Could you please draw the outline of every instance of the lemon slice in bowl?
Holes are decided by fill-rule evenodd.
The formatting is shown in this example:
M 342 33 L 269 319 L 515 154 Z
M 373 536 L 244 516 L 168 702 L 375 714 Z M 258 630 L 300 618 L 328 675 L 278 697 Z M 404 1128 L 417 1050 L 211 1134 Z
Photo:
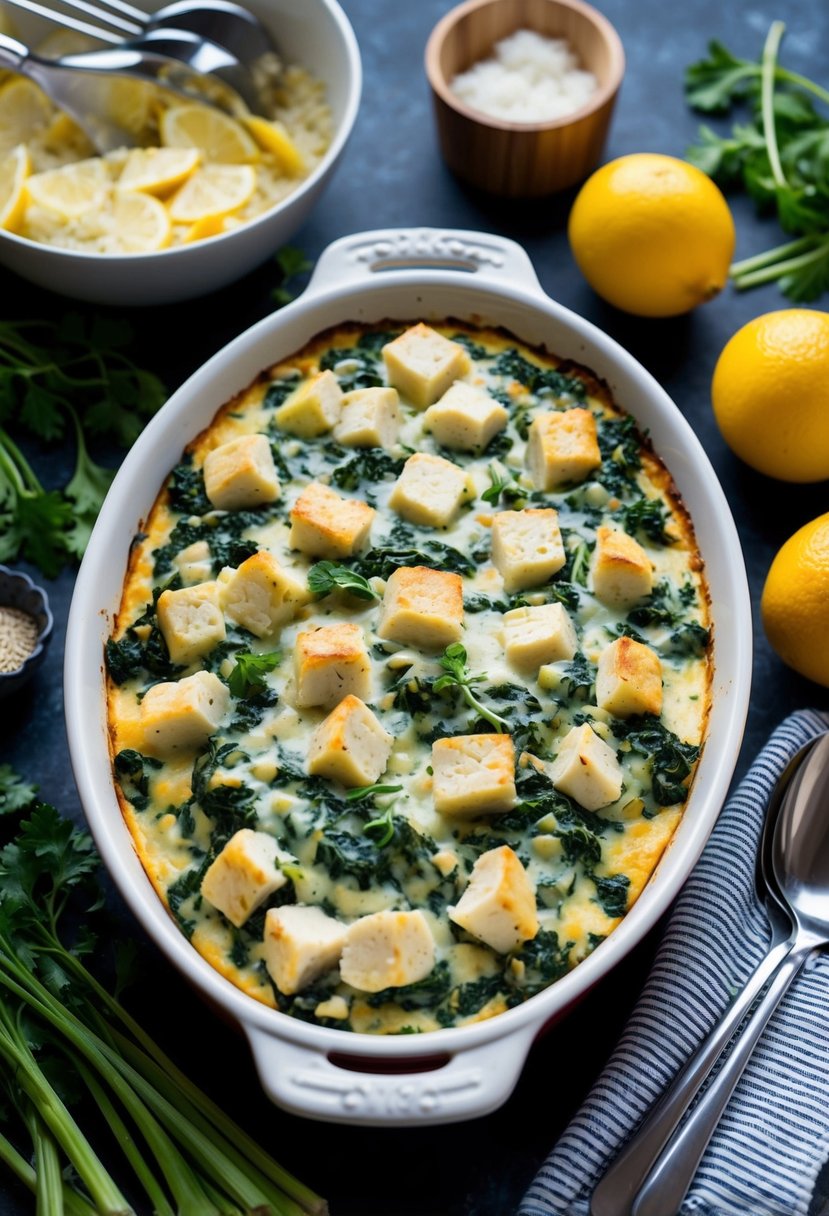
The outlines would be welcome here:
M 305 162 L 299 150 L 282 123 L 253 115 L 247 115 L 242 120 L 245 126 L 257 143 L 263 150 L 272 154 L 287 177 L 297 177 L 305 171 Z
M 31 171 L 31 161 L 26 145 L 20 144 L 7 156 L 0 161 L 0 229 L 14 231 L 18 227 L 24 213 L 26 204 L 26 195 L 25 182 Z
M 137 253 L 154 252 L 165 248 L 169 245 L 171 237 L 171 222 L 168 210 L 160 201 L 151 195 L 137 191 L 115 190 L 112 201 L 112 230 L 106 251 L 113 253 Z
M 29 141 L 45 130 L 51 122 L 54 112 L 51 102 L 36 84 L 24 77 L 14 77 L 0 87 L 0 155 L 5 155 L 18 145 Z
M 116 255 L 150 253 L 165 249 L 171 242 L 171 223 L 169 213 L 163 203 L 151 195 L 138 192 L 110 189 L 98 207 L 89 209 L 77 216 L 61 216 L 56 211 L 33 206 L 26 212 L 25 235 L 44 243 L 81 252 Z
M 74 218 L 102 207 L 106 199 L 110 182 L 106 167 L 101 160 L 94 158 L 69 164 L 59 168 L 32 175 L 27 182 L 27 189 L 30 200 L 38 206 L 57 213 L 67 219 Z
M 202 152 L 206 160 L 226 165 L 246 164 L 257 160 L 259 156 L 257 144 L 242 124 L 220 111 L 196 104 L 188 104 L 167 109 L 161 116 L 159 126 L 162 144 L 167 147 L 195 148 Z
M 165 148 L 137 148 L 130 150 L 116 184 L 116 188 L 143 192 L 159 196 L 167 195 L 182 185 L 198 167 L 201 153 L 195 148 Z
M 193 224 L 228 215 L 242 208 L 252 198 L 256 185 L 256 171 L 249 165 L 225 164 L 210 164 L 197 169 L 172 198 L 169 203 L 169 213 L 173 222 L 183 224 Z

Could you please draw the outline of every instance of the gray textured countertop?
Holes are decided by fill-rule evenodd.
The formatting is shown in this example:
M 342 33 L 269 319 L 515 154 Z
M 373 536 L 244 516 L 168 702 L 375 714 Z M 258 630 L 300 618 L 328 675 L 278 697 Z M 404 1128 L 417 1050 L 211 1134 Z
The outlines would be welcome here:
M 661 382 L 697 431 L 726 490 L 743 541 L 755 610 L 771 558 L 788 534 L 827 509 L 826 485 L 788 488 L 753 473 L 730 454 L 713 424 L 708 388 L 716 357 L 727 339 L 744 321 L 786 303 L 773 285 L 738 297 L 731 289 L 689 317 L 648 323 L 618 313 L 595 297 L 574 266 L 563 231 L 572 194 L 529 204 L 488 199 L 461 186 L 444 168 L 437 149 L 421 56 L 429 31 L 450 5 L 442 0 L 405 5 L 388 0 L 342 0 L 361 46 L 365 77 L 362 107 L 352 140 L 327 194 L 295 241 L 313 260 L 330 241 L 347 233 L 386 225 L 456 227 L 502 233 L 525 244 L 548 294 L 596 323 L 627 347 Z M 617 1039 L 648 968 L 658 937 L 658 929 L 566 1019 L 535 1045 L 514 1096 L 500 1111 L 472 1123 L 436 1129 L 368 1130 L 318 1125 L 287 1116 L 263 1099 L 244 1043 L 200 1002 L 148 945 L 144 976 L 132 998 L 160 1039 L 280 1160 L 330 1199 L 334 1216 L 507 1216 L 600 1069 Z M 786 65 L 825 80 L 829 8 L 818 0 L 780 0 L 775 4 L 689 0 L 684 5 L 666 5 L 663 0 L 605 0 L 600 6 L 621 33 L 628 67 L 606 155 L 648 150 L 681 155 L 699 127 L 684 104 L 682 70 L 715 36 L 739 54 L 757 56 L 772 18 L 787 21 Z M 48 586 L 57 627 L 47 660 L 26 692 L 0 707 L 0 757 L 40 784 L 42 797 L 81 817 L 63 732 L 61 673 L 63 637 L 74 576 L 68 571 Z M 278 273 L 270 262 L 235 286 L 193 304 L 132 313 L 138 361 L 155 369 L 173 389 L 220 346 L 269 311 Z M 829 707 L 829 694 L 785 669 L 767 645 L 756 613 L 754 692 L 738 773 L 742 773 L 774 725 L 794 707 Z M 0 312 L 8 318 L 60 315 L 67 304 L 1 271 Z M 738 258 L 777 242 L 776 223 L 757 219 L 745 198 L 733 201 L 738 230 Z M 28 1198 L 0 1177 L 0 1216 L 32 1211 Z M 114 933 L 142 936 L 114 893 L 111 898 Z

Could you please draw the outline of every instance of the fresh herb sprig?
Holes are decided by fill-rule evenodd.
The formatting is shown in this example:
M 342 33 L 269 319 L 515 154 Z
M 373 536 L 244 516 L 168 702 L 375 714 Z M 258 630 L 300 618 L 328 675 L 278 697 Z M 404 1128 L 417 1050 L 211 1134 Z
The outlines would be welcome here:
M 395 830 L 393 810 L 395 800 L 393 797 L 381 811 L 379 815 L 364 824 L 363 830 L 364 834 L 370 836 L 379 849 L 387 847 L 394 838 Z M 355 803 L 380 796 L 397 794 L 404 788 L 400 785 L 375 783 L 370 785 L 352 788 L 345 795 L 346 801 Z
M 77 314 L 69 314 L 59 321 L 0 321 L 0 562 L 22 557 L 38 566 L 48 577 L 54 577 L 66 562 L 81 556 L 114 473 L 93 461 L 88 448 L 88 439 L 106 438 L 126 448 L 134 441 L 146 421 L 164 402 L 165 390 L 156 376 L 138 367 L 125 351 L 133 335 L 128 324 L 101 317 L 86 323 Z M 46 445 L 64 445 L 70 437 L 74 440 L 76 459 L 73 475 L 62 489 L 45 489 L 11 433 L 27 432 Z
M 352 788 L 346 792 L 345 797 L 346 801 L 351 802 L 355 802 L 364 800 L 370 797 L 395 793 L 401 791 L 403 787 L 399 785 L 376 783 L 370 785 Z
M 706 126 L 700 130 L 700 142 L 688 150 L 687 158 L 725 188 L 743 185 L 761 211 L 775 211 L 783 230 L 797 238 L 731 265 L 730 277 L 738 291 L 777 280 L 783 293 L 795 302 L 813 301 L 829 288 L 829 181 L 825 169 L 829 152 L 829 119 L 816 108 L 815 102 L 829 105 L 829 91 L 810 79 L 781 67 L 778 58 L 785 25 L 777 20 L 770 27 L 760 61 L 738 59 L 717 41 L 710 44 L 708 58 L 691 65 L 686 72 L 685 87 L 687 102 L 700 113 L 724 114 L 740 103 L 751 107 L 749 121 L 734 125 L 730 134 L 723 138 Z
M 364 577 L 345 566 L 331 561 L 323 561 L 316 564 L 309 569 L 307 583 L 309 591 L 316 596 L 324 597 L 337 590 L 343 590 L 358 598 L 371 601 L 378 599 L 378 595 Z
M 282 658 L 282 653 L 278 651 L 259 654 L 239 651 L 234 655 L 235 664 L 228 679 L 228 685 L 234 697 L 243 698 L 261 692 L 266 686 L 265 676 L 278 665 Z
M 146 1209 L 168 1216 L 176 1212 L 261 1211 L 322 1214 L 325 1202 L 284 1170 L 178 1068 L 105 986 L 89 971 L 84 960 L 97 950 L 92 929 L 102 903 L 95 876 L 99 865 L 90 836 L 62 818 L 53 807 L 35 801 L 0 854 L 0 1082 L 32 1142 L 35 1168 L 28 1168 L 11 1145 L 0 1137 L 0 1159 L 38 1195 L 39 1210 L 54 1216 L 92 1216 L 93 1212 L 127 1216 L 133 1210 L 56 1087 L 65 1077 L 79 1081 L 114 1133 L 133 1184 L 146 1196 Z M 24 784 L 6 767 L 0 775 L 0 791 L 8 801 L 19 801 Z M 65 933 L 65 920 L 80 920 L 83 928 L 70 940 Z
M 472 691 L 472 686 L 486 679 L 484 674 L 471 675 L 467 668 L 467 652 L 461 643 L 451 643 L 438 661 L 444 673 L 435 680 L 433 690 L 438 693 L 449 688 L 457 688 L 467 705 L 492 726 L 498 733 L 502 733 L 509 725 L 508 721 L 483 703 Z

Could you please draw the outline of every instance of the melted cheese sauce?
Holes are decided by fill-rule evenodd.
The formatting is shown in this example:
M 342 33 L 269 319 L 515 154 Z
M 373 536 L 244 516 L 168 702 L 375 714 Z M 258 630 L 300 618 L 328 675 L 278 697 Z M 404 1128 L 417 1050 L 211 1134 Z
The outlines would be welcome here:
M 329 436 L 307 441 L 280 432 L 273 415 L 288 391 L 323 367 L 331 368 L 345 390 L 386 382 L 381 346 L 406 327 L 347 327 L 322 335 L 228 404 L 189 449 L 134 545 L 114 638 L 108 649 L 111 742 L 123 811 L 155 888 L 193 944 L 219 971 L 255 998 L 306 1020 L 366 1033 L 410 1033 L 490 1017 L 538 992 L 584 958 L 612 931 L 646 884 L 680 819 L 697 747 L 703 741 L 709 701 L 708 598 L 693 529 L 664 467 L 592 374 L 522 345 L 506 333 L 447 324 L 434 328 L 468 347 L 473 365 L 466 379 L 484 388 L 510 410 L 509 425 L 480 456 L 440 449 L 423 427 L 423 414 L 402 397 L 399 441 L 389 450 L 338 447 Z M 267 549 L 303 583 L 314 561 L 289 547 L 289 510 L 302 488 L 314 480 L 376 507 L 369 549 L 418 550 L 422 564 L 463 572 L 467 665 L 477 697 L 507 719 L 516 744 L 518 804 L 513 812 L 457 822 L 434 811 L 430 745 L 435 738 L 488 730 L 456 691 L 434 692 L 441 656 L 383 641 L 376 635 L 380 605 L 337 592 L 307 604 L 276 636 L 259 640 L 228 622 L 227 642 L 190 668 L 172 670 L 154 615 L 153 590 L 207 581 L 258 549 Z M 262 933 L 266 908 L 287 902 L 318 905 L 344 923 L 383 909 L 422 909 L 436 943 L 436 966 L 421 983 L 372 995 L 351 989 L 334 969 L 293 997 L 280 994 L 263 963 Z M 328 711 L 296 708 L 292 655 L 296 636 L 312 625 L 356 622 L 365 633 L 372 666 L 372 710 L 395 741 L 382 782 L 398 790 L 351 802 L 338 784 L 305 773 L 308 740 Z M 199 753 L 158 760 L 145 755 L 139 702 L 150 685 L 207 667 L 227 682 L 240 652 L 268 653 L 278 650 L 283 658 L 262 678 L 263 696 L 233 699 L 217 733 Z M 505 842 L 515 850 L 535 888 L 540 928 L 535 940 L 501 956 L 449 920 L 479 854 Z M 243 826 L 270 833 L 281 846 L 288 883 L 238 929 L 200 895 L 200 878 L 233 831 Z M 597 418 L 603 462 L 585 482 L 551 494 L 535 491 L 524 462 L 528 426 L 536 412 L 586 405 Z M 556 507 L 569 561 L 542 587 L 507 596 L 488 549 L 494 512 L 526 506 Z M 269 436 L 280 473 L 281 498 L 269 507 L 236 514 L 213 510 L 204 499 L 200 469 L 208 451 L 246 432 Z M 617 719 L 595 705 L 594 663 L 620 631 L 645 641 L 662 660 L 663 708 L 659 721 Z M 412 451 L 439 453 L 467 471 L 476 493 L 447 529 L 418 528 L 400 519 L 387 504 L 400 469 Z M 577 629 L 582 665 L 559 662 L 547 667 L 543 683 L 510 665 L 504 651 L 502 614 L 512 606 L 563 601 Z M 584 722 L 614 748 L 625 782 L 619 800 L 592 813 L 554 790 L 547 777 L 561 741 L 573 725 Z M 628 613 L 607 608 L 590 591 L 589 560 L 601 524 L 630 530 L 654 566 L 654 593 Z M 645 498 L 663 505 L 663 527 L 637 523 L 630 507 Z M 493 484 L 493 462 L 510 495 L 493 504 L 481 497 Z M 366 828 L 378 818 L 395 829 L 387 843 L 383 827 Z M 385 580 L 373 574 L 370 583 L 381 598 Z M 365 553 L 348 562 L 358 572 Z

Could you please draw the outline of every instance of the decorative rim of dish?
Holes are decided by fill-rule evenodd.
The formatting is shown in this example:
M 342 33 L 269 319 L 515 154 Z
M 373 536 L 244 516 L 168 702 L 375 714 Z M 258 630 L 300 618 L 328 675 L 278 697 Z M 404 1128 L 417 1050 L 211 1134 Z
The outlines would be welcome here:
M 591 98 L 578 109 L 558 118 L 539 122 L 515 122 L 493 117 L 471 107 L 459 99 L 450 88 L 439 66 L 440 50 L 449 31 L 462 19 L 475 10 L 499 3 L 501 0 L 466 0 L 446 14 L 432 30 L 425 51 L 425 71 L 431 87 L 444 103 L 463 117 L 481 126 L 517 134 L 525 133 L 530 134 L 564 128 L 589 116 L 603 107 L 620 88 L 625 72 L 625 54 L 620 36 L 608 19 L 594 7 L 579 0 L 551 0 L 557 7 L 578 12 L 591 22 L 602 38 L 610 54 L 610 73 L 607 81 L 599 85 Z
M 349 72 L 348 95 L 339 128 L 324 155 L 309 176 L 293 191 L 273 207 L 236 229 L 218 234 L 210 238 L 211 245 L 226 241 L 241 232 L 251 232 L 295 204 L 318 185 L 333 168 L 352 132 L 355 125 L 362 92 L 362 59 L 354 30 L 338 0 L 323 0 L 343 39 Z M 98 264 L 104 259 L 110 264 L 120 259 L 127 259 L 131 266 L 162 258 L 173 253 L 193 257 L 199 257 L 200 242 L 140 253 L 103 254 L 93 251 L 69 249 L 36 241 L 5 229 L 0 229 L 0 238 L 22 246 L 65 258 L 80 259 Z
M 17 679 L 41 657 L 51 637 L 54 625 L 54 620 L 46 591 L 34 582 L 32 578 L 23 572 L 14 570 L 0 563 L 0 606 L 5 607 L 13 607 L 25 612 L 37 621 L 43 618 L 34 648 L 17 668 L 7 671 L 0 671 L 0 684 L 13 678 Z M 16 584 L 20 584 L 20 593 L 13 601 L 7 598 L 8 590 Z

